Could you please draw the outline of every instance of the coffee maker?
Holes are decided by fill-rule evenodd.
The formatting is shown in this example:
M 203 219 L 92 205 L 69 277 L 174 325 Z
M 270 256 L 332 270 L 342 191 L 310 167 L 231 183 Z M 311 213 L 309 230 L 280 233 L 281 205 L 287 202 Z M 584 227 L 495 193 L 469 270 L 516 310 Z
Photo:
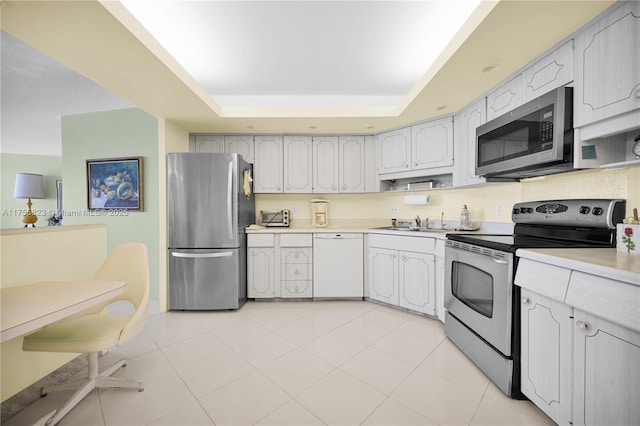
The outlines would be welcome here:
M 311 205 L 311 211 L 312 227 L 328 227 L 328 201 L 321 199 L 313 199 L 310 201 Z

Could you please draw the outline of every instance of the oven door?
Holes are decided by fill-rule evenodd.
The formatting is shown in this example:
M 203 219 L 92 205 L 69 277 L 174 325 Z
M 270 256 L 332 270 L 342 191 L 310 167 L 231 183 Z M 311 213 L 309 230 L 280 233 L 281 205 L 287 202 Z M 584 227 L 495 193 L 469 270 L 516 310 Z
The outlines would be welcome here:
M 455 317 L 505 356 L 511 356 L 511 351 L 513 264 L 513 254 L 506 252 L 496 251 L 466 244 L 455 244 L 466 248 L 455 247 L 448 241 L 445 250 L 446 275 L 445 288 L 445 307 L 449 313 Z M 469 251 L 470 246 L 477 250 Z

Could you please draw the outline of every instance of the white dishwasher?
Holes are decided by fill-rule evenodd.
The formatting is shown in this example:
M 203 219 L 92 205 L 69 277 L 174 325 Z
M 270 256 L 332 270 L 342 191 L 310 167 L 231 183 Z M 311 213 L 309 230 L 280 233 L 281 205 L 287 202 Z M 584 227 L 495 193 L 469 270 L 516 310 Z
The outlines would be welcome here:
M 364 269 L 363 254 L 363 233 L 315 233 L 313 240 L 313 298 L 362 298 L 364 293 L 363 267 Z

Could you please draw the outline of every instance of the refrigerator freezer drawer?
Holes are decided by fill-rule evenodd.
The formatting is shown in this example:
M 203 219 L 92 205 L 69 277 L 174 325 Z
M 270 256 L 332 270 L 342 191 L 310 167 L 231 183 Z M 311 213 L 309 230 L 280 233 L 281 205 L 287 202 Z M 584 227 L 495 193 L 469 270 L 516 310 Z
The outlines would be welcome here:
M 169 249 L 169 309 L 188 310 L 203 310 L 238 309 L 246 300 L 246 268 L 242 267 L 243 263 L 244 250 L 236 249 Z

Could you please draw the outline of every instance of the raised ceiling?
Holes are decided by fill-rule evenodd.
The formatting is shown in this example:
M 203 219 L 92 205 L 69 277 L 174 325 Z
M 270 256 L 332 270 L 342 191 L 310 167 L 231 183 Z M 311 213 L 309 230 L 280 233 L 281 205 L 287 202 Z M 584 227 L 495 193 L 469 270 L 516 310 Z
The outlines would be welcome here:
M 463 24 L 428 64 L 415 59 L 422 69 L 393 80 L 394 69 L 410 56 L 420 56 L 420 44 L 407 41 L 426 16 L 437 16 L 433 2 L 324 1 L 320 2 L 243 2 L 179 1 L 146 2 L 179 9 L 155 19 L 179 32 L 179 19 L 194 29 L 216 26 L 215 39 L 223 39 L 214 55 L 223 58 L 217 72 L 188 72 L 190 65 L 167 45 L 148 28 L 123 3 L 116 1 L 18 1 L 2 0 L 2 29 L 116 96 L 156 116 L 173 121 L 190 132 L 251 133 L 350 133 L 371 134 L 457 111 L 539 55 L 562 40 L 611 5 L 614 1 L 482 1 L 473 10 L 460 8 Z M 213 38 L 193 42 L 187 56 L 211 56 Z M 190 37 L 213 33 L 209 30 L 189 32 Z M 481 72 L 487 65 L 497 65 L 492 73 Z M 211 18 L 211 13 L 228 15 Z M 423 38 L 422 45 L 432 44 Z

